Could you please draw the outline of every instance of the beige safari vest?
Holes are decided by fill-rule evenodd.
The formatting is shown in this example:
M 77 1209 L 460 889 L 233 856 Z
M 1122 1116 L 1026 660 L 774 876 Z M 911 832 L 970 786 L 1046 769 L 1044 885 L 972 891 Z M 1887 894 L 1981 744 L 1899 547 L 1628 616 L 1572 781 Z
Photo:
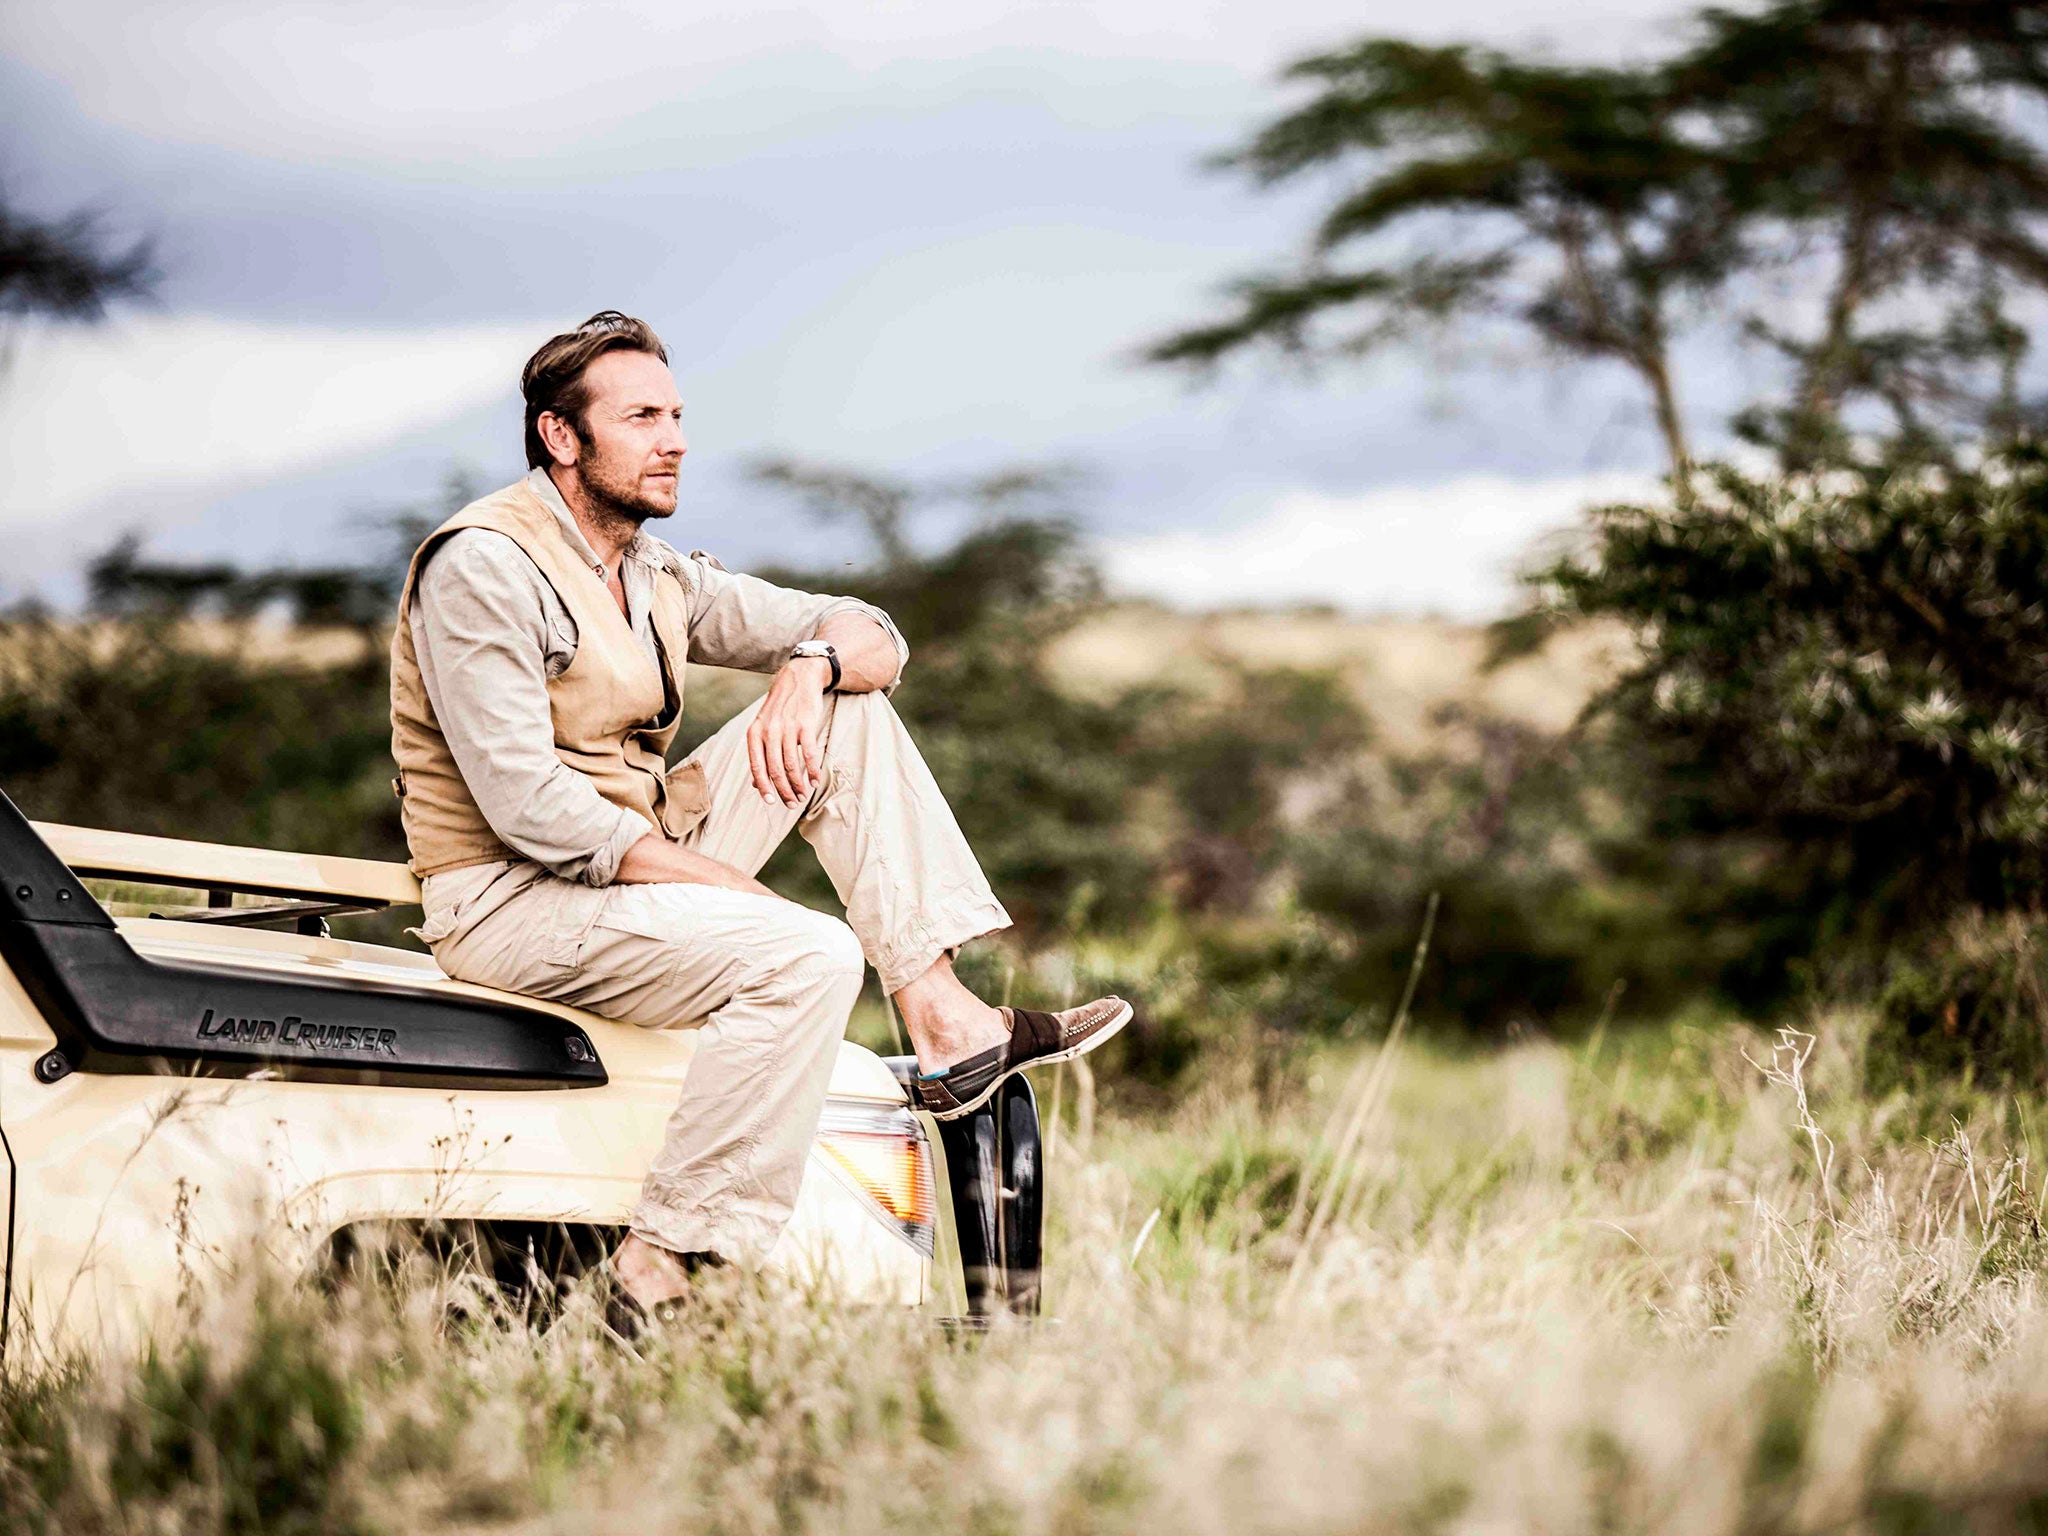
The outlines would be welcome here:
M 571 548 L 549 506 L 523 481 L 461 509 L 424 541 L 408 569 L 392 644 L 392 750 L 400 771 L 396 784 L 413 873 L 421 878 L 463 867 L 518 858 L 495 834 L 475 804 L 437 722 L 421 674 L 408 616 L 419 572 L 428 553 L 456 531 L 482 527 L 511 537 L 550 583 L 577 626 L 577 646 L 570 664 L 547 684 L 556 753 L 565 765 L 588 776 L 606 801 L 635 813 L 670 837 L 681 837 L 703 812 L 701 784 L 669 784 L 664 757 L 680 723 L 689 631 L 687 596 L 678 572 L 654 581 L 650 615 L 662 662 L 657 672 L 605 584 Z

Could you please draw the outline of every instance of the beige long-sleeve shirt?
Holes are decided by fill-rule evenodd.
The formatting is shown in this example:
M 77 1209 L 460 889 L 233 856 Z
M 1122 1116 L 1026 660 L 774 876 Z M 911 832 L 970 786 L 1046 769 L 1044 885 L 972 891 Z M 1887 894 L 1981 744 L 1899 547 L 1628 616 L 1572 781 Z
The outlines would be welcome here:
M 578 647 L 576 625 L 552 587 L 513 540 L 487 529 L 466 529 L 447 538 L 422 569 L 409 617 L 422 678 L 437 720 L 472 796 L 500 839 L 530 862 L 529 869 L 600 886 L 610 884 L 625 851 L 649 831 L 644 819 L 603 799 L 588 778 L 563 764 L 554 751 L 546 682 L 568 666 Z M 728 572 L 699 550 L 686 557 L 643 529 L 625 549 L 620 567 L 629 624 L 652 658 L 656 650 L 649 609 L 653 584 L 666 569 L 679 573 L 689 597 L 689 661 L 760 672 L 779 670 L 794 646 L 839 612 L 862 612 L 884 628 L 898 649 L 898 680 L 909 649 L 887 613 L 854 598 L 817 595 Z M 438 922 L 489 886 L 521 871 L 502 863 L 460 869 L 429 878 L 424 887 L 428 940 L 448 930 Z M 546 471 L 534 470 L 528 483 L 556 515 L 572 550 L 602 576 L 604 569 Z

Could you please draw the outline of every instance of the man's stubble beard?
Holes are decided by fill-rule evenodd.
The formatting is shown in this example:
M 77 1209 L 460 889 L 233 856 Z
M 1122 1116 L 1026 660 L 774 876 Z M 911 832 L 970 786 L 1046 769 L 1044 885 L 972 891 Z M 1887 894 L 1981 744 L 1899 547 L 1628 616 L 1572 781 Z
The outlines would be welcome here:
M 647 502 L 640 488 L 640 476 L 637 468 L 628 474 L 616 474 L 607 459 L 588 451 L 595 445 L 584 443 L 585 455 L 577 467 L 578 477 L 593 514 L 605 521 L 617 520 L 638 530 L 647 520 L 671 517 L 677 508 L 674 503 L 664 506 Z

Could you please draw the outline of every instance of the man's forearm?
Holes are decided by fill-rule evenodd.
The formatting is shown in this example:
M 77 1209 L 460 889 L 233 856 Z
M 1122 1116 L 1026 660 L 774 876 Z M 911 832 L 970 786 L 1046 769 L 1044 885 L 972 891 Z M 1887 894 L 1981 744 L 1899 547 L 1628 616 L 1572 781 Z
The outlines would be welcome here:
M 738 870 L 651 831 L 622 855 L 613 883 L 672 883 L 709 885 L 773 897 L 775 892 Z
M 773 896 L 771 889 L 733 868 L 651 832 L 624 853 L 614 879 L 616 883 L 680 883 L 703 884 Z M 819 627 L 816 637 L 834 645 L 841 664 L 840 692 L 859 693 L 885 688 L 896 680 L 903 658 L 887 628 L 861 613 L 846 612 L 829 616 Z M 790 689 L 815 701 L 830 676 L 828 662 L 799 660 L 789 663 L 773 682 L 763 715 L 768 715 Z M 801 778 L 801 790 L 793 786 L 779 797 L 792 804 L 810 789 L 812 780 L 802 769 L 817 770 L 817 762 L 804 763 L 800 753 L 786 765 L 788 773 Z M 764 770 L 756 768 L 755 785 L 772 798 L 775 792 Z
M 841 665 L 840 691 L 850 694 L 885 689 L 896 681 L 903 657 L 888 630 L 865 614 L 847 611 L 829 615 L 819 627 L 815 638 L 833 644 Z

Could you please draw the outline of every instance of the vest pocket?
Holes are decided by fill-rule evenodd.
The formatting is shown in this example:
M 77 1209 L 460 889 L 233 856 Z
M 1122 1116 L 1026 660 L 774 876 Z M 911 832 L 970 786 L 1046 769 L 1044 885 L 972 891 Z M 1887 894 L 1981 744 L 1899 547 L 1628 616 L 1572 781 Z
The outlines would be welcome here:
M 574 620 L 564 610 L 549 615 L 544 653 L 545 676 L 550 680 L 558 678 L 574 660 L 579 638 Z

